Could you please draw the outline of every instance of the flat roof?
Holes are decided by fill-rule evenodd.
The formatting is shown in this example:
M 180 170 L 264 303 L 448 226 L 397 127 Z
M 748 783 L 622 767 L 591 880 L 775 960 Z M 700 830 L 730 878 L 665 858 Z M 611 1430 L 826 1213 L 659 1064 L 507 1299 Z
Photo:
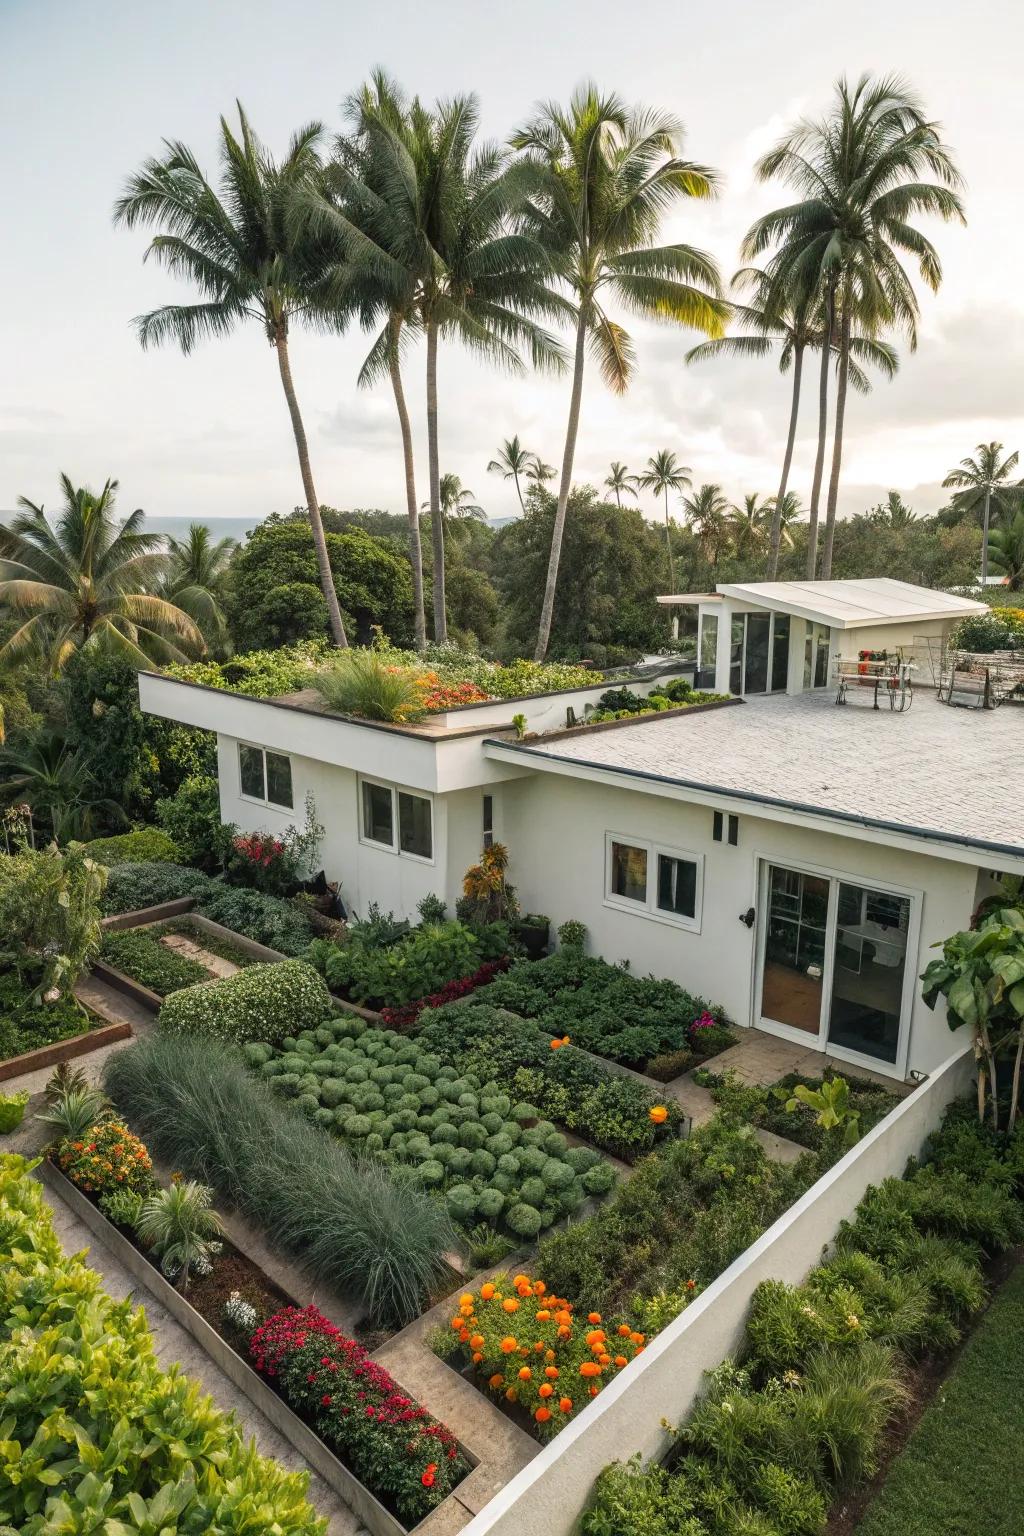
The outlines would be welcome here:
M 629 728 L 550 738 L 522 744 L 484 742 L 485 751 L 504 748 L 529 757 L 536 767 L 566 765 L 690 788 L 704 793 L 726 795 L 920 837 L 977 847 L 980 865 L 985 850 L 1024 858 L 1024 814 L 1020 784 L 1020 752 L 1024 742 L 1024 710 L 1012 703 L 994 711 L 962 710 L 938 703 L 931 691 L 918 690 L 909 712 L 894 715 L 887 707 L 876 713 L 865 700 L 836 707 L 832 689 L 792 696 L 778 695 L 748 699 L 742 707 L 642 720 Z
M 957 618 L 989 611 L 987 605 L 975 600 L 885 577 L 843 580 L 813 581 L 789 581 L 719 584 L 718 591 L 723 596 L 752 603 L 770 610 L 790 613 L 842 630 L 892 623 Z
M 721 593 L 696 593 L 665 595 L 659 595 L 656 600 L 659 604 L 668 605 L 695 605 L 721 600 Z

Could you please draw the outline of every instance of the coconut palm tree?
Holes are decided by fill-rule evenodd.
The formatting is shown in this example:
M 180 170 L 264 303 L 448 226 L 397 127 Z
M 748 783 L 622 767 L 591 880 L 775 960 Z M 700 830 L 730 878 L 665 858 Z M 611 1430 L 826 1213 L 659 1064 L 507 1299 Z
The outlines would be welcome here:
M 711 257 L 686 244 L 655 245 L 663 217 L 684 197 L 709 198 L 715 193 L 716 178 L 712 170 L 678 158 L 682 127 L 673 116 L 626 106 L 616 95 L 601 96 L 592 83 L 578 88 L 567 109 L 548 103 L 512 140 L 534 182 L 534 194 L 525 210 L 525 224 L 545 249 L 571 298 L 575 329 L 573 377 L 559 489 L 535 657 L 542 661 L 549 645 L 562 542 L 579 423 L 586 351 L 589 343 L 607 385 L 616 393 L 624 393 L 636 368 L 633 340 L 609 311 L 610 300 L 641 316 L 686 325 L 713 337 L 720 334 L 729 309 L 722 298 L 720 274 Z
M 996 441 L 976 445 L 975 457 L 966 457 L 942 481 L 943 488 L 957 488 L 952 500 L 953 506 L 964 513 L 976 514 L 980 508 L 983 540 L 982 549 L 982 585 L 988 580 L 988 553 L 991 506 L 994 501 L 998 510 L 1003 510 L 1009 503 L 1011 488 L 1016 485 L 1009 478 L 1017 467 L 1019 455 L 1017 451 L 1003 457 L 1005 445 Z
M 781 511 L 779 515 L 780 535 L 780 543 L 787 547 L 792 549 L 794 542 L 790 526 L 802 517 L 803 508 L 797 493 L 788 490 L 782 500 Z M 771 497 L 766 504 L 771 510 L 773 529 L 778 505 L 777 497 Z
M 742 507 L 734 504 L 729 514 L 729 528 L 734 551 L 741 557 L 753 559 L 762 555 L 773 523 L 774 499 L 761 500 L 759 493 L 749 493 L 744 496 Z
M 990 530 L 987 547 L 988 564 L 998 574 L 1003 576 L 1009 589 L 1014 592 L 1024 591 L 1024 496 L 1018 496 L 1015 508 L 1004 513 L 1004 523 Z
M 703 556 L 716 569 L 721 554 L 728 545 L 730 537 L 730 505 L 718 484 L 704 484 L 691 497 L 682 497 L 682 507 Z
M 487 472 L 500 473 L 505 481 L 514 480 L 517 495 L 523 513 L 525 511 L 520 480 L 526 477 L 535 456 L 524 449 L 518 434 L 503 442 L 497 458 L 490 461 L 487 466 Z
M 959 191 L 963 184 L 950 151 L 908 86 L 898 78 L 862 76 L 854 87 L 841 77 L 830 113 L 816 122 L 802 121 L 757 163 L 759 180 L 780 176 L 801 195 L 800 200 L 756 220 L 744 243 L 744 254 L 755 259 L 776 243 L 779 247 L 768 266 L 772 289 L 779 293 L 812 289 L 823 294 L 827 334 L 837 340 L 839 352 L 833 444 L 821 565 L 822 578 L 830 577 L 842 453 L 853 324 L 858 321 L 871 335 L 896 327 L 904 332 L 912 351 L 916 346 L 917 297 L 900 257 L 903 252 L 915 258 L 921 278 L 935 292 L 941 283 L 941 264 L 933 244 L 909 221 L 920 213 L 965 222 Z
M 201 632 L 188 612 L 154 591 L 168 568 L 169 556 L 163 552 L 159 535 L 141 532 L 145 514 L 137 509 L 120 525 L 114 514 L 118 481 L 108 480 L 98 495 L 60 475 L 64 502 L 51 527 L 41 507 L 20 496 L 20 511 L 8 527 L 0 531 L 0 609 L 23 620 L 0 650 L 0 662 L 9 662 L 30 650 L 43 651 L 54 674 L 59 673 L 73 653 L 83 647 L 106 646 L 128 656 L 136 666 L 145 667 L 155 660 L 182 660 L 205 649 Z
M 426 342 L 426 404 L 433 568 L 434 638 L 446 639 L 444 529 L 440 506 L 437 364 L 440 339 L 455 339 L 511 373 L 524 370 L 519 348 L 527 348 L 535 366 L 560 367 L 563 349 L 534 316 L 561 316 L 566 305 L 549 287 L 549 259 L 537 240 L 511 226 L 526 196 L 526 186 L 508 152 L 489 144 L 475 145 L 480 111 L 474 96 L 462 96 L 427 109 L 415 98 L 400 119 L 383 112 L 365 114 L 365 127 L 373 142 L 373 183 L 364 194 L 349 186 L 349 194 L 361 210 L 358 219 L 323 198 L 305 197 L 303 226 L 310 235 L 340 240 L 355 271 L 348 274 L 344 303 L 358 290 L 364 273 L 386 275 L 388 288 L 377 304 L 392 322 L 389 292 L 401 293 L 405 326 L 413 323 Z M 379 368 L 394 355 L 394 344 L 381 334 L 363 370 Z
M 526 471 L 526 478 L 536 485 L 541 486 L 555 478 L 557 471 L 554 466 L 548 464 L 536 453 L 529 455 L 529 461 Z
M 101 793 L 86 753 L 80 748 L 72 750 L 59 732 L 45 730 L 30 738 L 0 749 L 0 805 L 28 805 L 37 831 L 61 844 L 73 839 L 89 840 L 104 826 L 125 824 L 127 820 L 122 808 Z
M 669 592 L 674 592 L 675 588 L 669 512 L 669 491 L 679 494 L 692 486 L 691 472 L 688 467 L 679 464 L 673 451 L 661 450 L 649 458 L 643 472 L 636 477 L 637 484 L 640 488 L 649 489 L 664 496 L 664 511 L 668 566 Z
M 613 461 L 610 466 L 610 474 L 605 480 L 603 485 L 611 490 L 615 496 L 617 505 L 621 510 L 621 497 L 623 493 L 637 498 L 638 494 L 637 488 L 639 477 L 628 472 L 627 466 L 617 461 Z
M 915 513 L 902 499 L 898 491 L 890 490 L 885 502 L 875 507 L 870 515 L 873 521 L 880 525 L 893 530 L 904 530 L 915 521 Z
M 237 542 L 228 536 L 214 541 L 210 528 L 204 524 L 190 523 L 185 540 L 167 538 L 168 570 L 161 584 L 161 594 L 192 618 L 208 643 L 223 645 L 228 634 L 222 599 L 229 562 Z
M 453 473 L 445 473 L 440 477 L 439 488 L 440 515 L 444 521 L 446 532 L 459 537 L 468 520 L 487 522 L 485 510 L 474 501 L 474 492 L 463 485 L 459 476 Z M 430 511 L 430 502 L 424 502 L 423 510 Z M 455 533 L 456 528 L 460 529 L 460 533 Z
M 135 324 L 142 347 L 174 342 L 187 356 L 200 340 L 227 336 L 241 321 L 257 320 L 275 353 L 293 432 L 304 493 L 333 640 L 339 648 L 348 645 L 331 569 L 309 456 L 308 443 L 291 372 L 289 341 L 292 323 L 300 322 L 320 329 L 337 325 L 338 253 L 323 245 L 316 250 L 291 228 L 291 206 L 298 192 L 321 178 L 319 146 L 324 131 L 314 122 L 294 134 L 285 157 L 278 165 L 256 137 L 239 102 L 239 136 L 220 118 L 220 190 L 204 176 L 193 153 L 182 143 L 165 141 L 166 156 L 149 160 L 129 180 L 114 209 L 114 222 L 130 228 L 160 226 L 146 252 L 173 275 L 187 278 L 203 296 L 198 303 L 165 306 L 137 318 Z

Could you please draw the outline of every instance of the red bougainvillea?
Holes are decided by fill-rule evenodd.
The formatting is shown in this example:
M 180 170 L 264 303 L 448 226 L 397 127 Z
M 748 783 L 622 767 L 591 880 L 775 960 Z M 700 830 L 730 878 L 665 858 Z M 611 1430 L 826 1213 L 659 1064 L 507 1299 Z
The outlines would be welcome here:
M 422 1011 L 429 1007 L 439 1007 L 463 997 L 492 981 L 495 976 L 508 969 L 511 960 L 508 956 L 501 956 L 498 960 L 485 962 L 471 975 L 449 982 L 437 992 L 399 1007 L 385 1008 L 381 1014 L 382 1022 L 387 1027 L 401 1031 L 410 1029 Z
M 336 1450 L 362 1482 L 409 1526 L 421 1520 L 470 1470 L 451 1430 L 402 1392 L 395 1380 L 360 1345 L 343 1334 L 312 1305 L 301 1310 L 290 1306 L 272 1316 L 252 1335 L 249 1348 L 256 1369 L 270 1378 L 286 1402 L 310 1423 L 326 1444 Z

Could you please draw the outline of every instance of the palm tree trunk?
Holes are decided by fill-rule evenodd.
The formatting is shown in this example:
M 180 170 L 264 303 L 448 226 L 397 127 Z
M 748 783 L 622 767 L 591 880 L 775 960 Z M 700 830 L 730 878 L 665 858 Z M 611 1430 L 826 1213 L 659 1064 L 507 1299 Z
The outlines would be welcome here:
M 616 501 L 618 509 L 621 510 L 621 497 L 619 488 L 616 485 L 615 490 Z
M 329 559 L 320 511 L 310 465 L 307 440 L 291 374 L 287 335 L 285 324 L 278 324 L 274 340 L 281 379 L 290 415 L 316 554 L 321 586 L 326 603 L 333 642 L 337 648 L 347 648 L 348 643 Z
M 444 531 L 440 503 L 437 383 L 437 356 L 438 334 L 436 321 L 429 320 L 426 328 L 427 352 L 427 422 L 429 482 L 433 560 L 433 626 L 435 643 L 445 643 L 447 639 L 445 584 L 445 560 Z
M 990 485 L 986 485 L 983 509 L 983 538 L 981 576 L 982 587 L 985 591 L 988 578 L 988 549 L 990 518 L 990 507 L 991 489 Z
M 521 490 L 519 477 L 517 469 L 512 471 L 518 498 L 519 499 L 522 513 L 525 515 L 525 507 Z
M 837 387 L 833 453 L 826 512 L 826 525 L 821 567 L 821 579 L 828 580 L 831 576 L 831 572 L 838 493 L 842 458 L 844 424 L 849 368 L 851 325 L 850 304 L 848 294 L 844 299 L 841 328 L 839 373 Z
M 823 471 L 827 432 L 828 388 L 828 374 L 831 357 L 831 340 L 834 315 L 834 291 L 830 289 L 826 303 L 825 323 L 822 344 L 822 355 L 819 382 L 819 407 L 818 440 L 811 495 L 806 572 L 808 579 L 815 579 L 817 564 L 817 535 L 820 493 Z
M 422 652 L 426 644 L 426 631 L 423 584 L 423 568 L 418 505 L 416 497 L 413 442 L 410 422 L 401 374 L 399 342 L 402 319 L 394 315 L 390 323 L 389 369 L 401 431 L 405 474 L 411 564 L 412 568 L 416 649 Z
M 673 593 L 675 589 L 674 576 L 674 566 L 671 542 L 668 503 L 668 489 L 667 484 L 664 489 L 665 507 L 665 519 L 669 577 L 669 594 Z
M 804 346 L 798 343 L 794 349 L 793 370 L 793 390 L 788 434 L 781 475 L 770 531 L 770 543 L 767 579 L 774 581 L 777 577 L 782 528 L 783 503 L 786 495 L 798 421 L 803 356 Z
M 550 640 L 561 550 L 567 506 L 571 485 L 575 449 L 578 431 L 584 370 L 587 324 L 585 304 L 581 303 L 577 326 L 573 379 L 559 493 L 552 533 L 551 545 L 534 660 L 541 663 L 545 658 Z

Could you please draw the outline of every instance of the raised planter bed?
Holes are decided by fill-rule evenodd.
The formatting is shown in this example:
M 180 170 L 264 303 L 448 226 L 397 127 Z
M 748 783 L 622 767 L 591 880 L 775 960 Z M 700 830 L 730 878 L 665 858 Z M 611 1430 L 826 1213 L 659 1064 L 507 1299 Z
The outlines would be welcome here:
M 0 1062 L 0 1081 L 4 1081 L 84 1055 L 131 1036 L 133 1032 L 129 1022 L 118 1022 L 100 1025 L 94 1029 L 42 1046 Z
M 118 1227 L 113 1224 L 48 1158 L 40 1166 L 41 1177 L 127 1269 L 188 1332 L 229 1379 L 288 1441 L 310 1466 L 347 1503 L 372 1536 L 407 1536 L 408 1528 L 380 1502 L 269 1385 Z M 424 1536 L 432 1532 L 446 1536 L 466 1523 L 464 1513 L 450 1495 L 412 1529 Z M 231 1248 L 262 1278 L 264 1289 L 290 1299 L 266 1278 L 244 1251 L 232 1243 Z M 460 1450 L 472 1467 L 477 1458 L 461 1443 Z

